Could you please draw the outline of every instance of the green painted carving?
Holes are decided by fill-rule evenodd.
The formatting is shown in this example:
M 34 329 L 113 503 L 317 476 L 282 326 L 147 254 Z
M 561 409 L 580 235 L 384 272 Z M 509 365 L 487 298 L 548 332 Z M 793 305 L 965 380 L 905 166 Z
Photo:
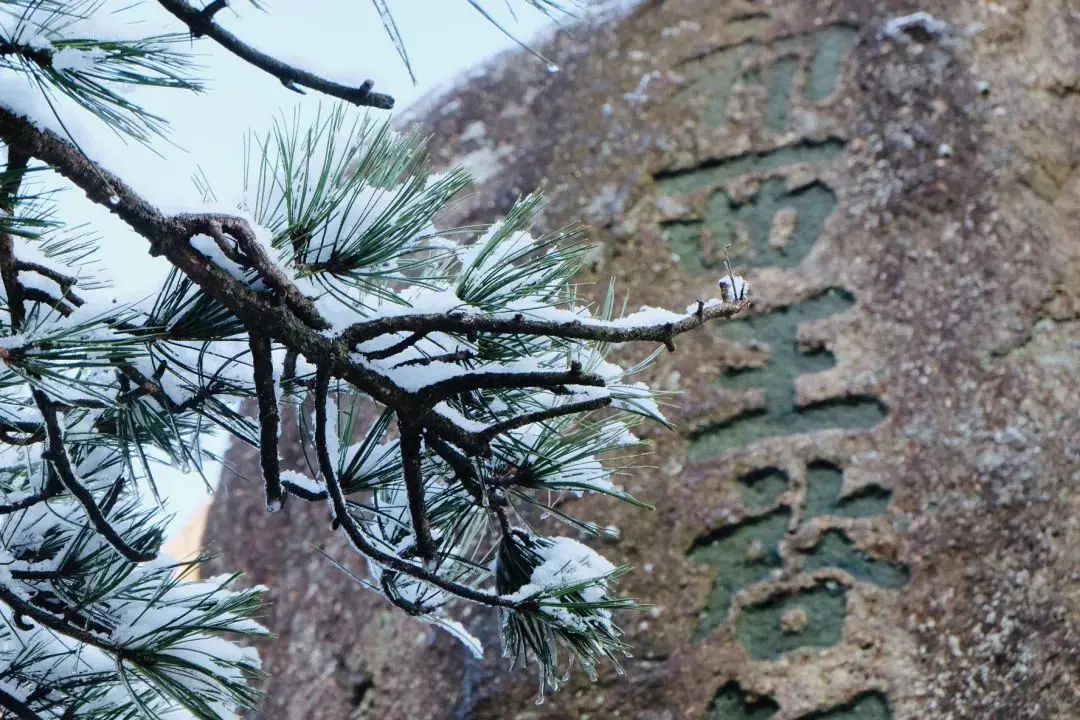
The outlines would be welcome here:
M 825 349 L 801 350 L 796 342 L 797 328 L 802 323 L 820 319 L 845 310 L 854 303 L 850 293 L 833 289 L 802 303 L 769 313 L 717 325 L 717 330 L 723 338 L 737 343 L 764 342 L 769 344 L 772 357 L 765 367 L 748 369 L 734 368 L 724 373 L 718 381 L 721 386 L 734 390 L 760 389 L 764 396 L 764 408 L 700 430 L 692 440 L 689 457 L 696 459 L 718 456 L 730 449 L 745 446 L 764 438 L 811 432 L 834 428 L 853 429 L 874 427 L 886 417 L 887 409 L 876 397 L 852 396 L 805 406 L 796 406 L 795 378 L 802 374 L 822 371 L 835 366 L 835 357 Z
M 880 514 L 886 510 L 891 498 L 891 491 L 879 485 L 869 485 L 848 496 L 841 498 L 843 479 L 843 471 L 839 466 L 825 461 L 816 461 L 807 467 L 807 491 L 805 508 L 803 517 L 807 519 L 820 516 L 835 516 L 856 518 L 869 517 Z
M 738 683 L 732 681 L 725 685 L 716 693 L 704 720 L 769 720 L 779 712 L 780 707 L 772 698 L 752 696 L 742 690 Z M 850 701 L 829 709 L 801 716 L 795 720 L 891 720 L 892 714 L 887 700 L 883 694 L 876 692 L 862 693 Z
M 735 593 L 740 589 L 767 579 L 772 571 L 781 567 L 782 561 L 779 552 L 779 544 L 787 530 L 791 513 L 785 508 L 741 524 L 724 528 L 699 538 L 688 555 L 692 561 L 706 564 L 716 570 L 716 578 L 705 609 L 700 617 L 695 640 L 700 641 L 714 629 L 725 622 Z
M 789 479 L 786 473 L 776 468 L 768 467 L 745 474 L 739 478 L 741 499 L 744 505 L 752 511 L 760 511 L 772 507 L 788 486 Z
M 849 702 L 828 710 L 817 712 L 802 716 L 796 720 L 891 720 L 892 715 L 887 698 L 879 692 L 868 692 L 857 696 Z
M 779 705 L 768 697 L 756 698 L 752 697 L 745 693 L 737 683 L 729 682 L 720 689 L 714 697 L 706 716 L 706 720 L 770 720 L 779 710 Z
M 836 91 L 844 60 L 856 41 L 857 31 L 850 26 L 832 25 L 807 34 L 778 39 L 771 46 L 773 60 L 768 70 L 769 83 L 766 127 L 773 132 L 785 131 L 796 77 L 801 69 L 806 75 L 804 93 L 809 102 L 825 101 Z M 721 128 L 727 121 L 727 108 L 738 77 L 747 85 L 762 85 L 762 73 L 760 68 L 743 69 L 749 55 L 763 47 L 759 41 L 751 40 L 718 50 L 704 60 L 705 74 L 682 91 L 686 95 L 707 97 L 702 119 L 708 127 Z
M 840 641 L 846 616 L 847 590 L 836 583 L 827 583 L 788 595 L 776 596 L 761 604 L 745 607 L 738 616 L 736 630 L 738 638 L 754 658 L 760 660 L 775 660 L 787 653 L 800 648 L 811 647 L 823 648 L 835 645 Z
M 709 56 L 706 61 L 707 73 L 684 89 L 681 94 L 692 96 L 703 96 L 707 98 L 702 119 L 707 126 L 715 128 L 724 126 L 727 116 L 727 108 L 739 70 L 750 48 L 761 46 L 757 41 L 750 41 L 721 49 Z
M 664 171 L 655 176 L 660 193 L 671 196 L 705 193 L 697 217 L 665 223 L 661 232 L 690 275 L 721 270 L 727 249 L 736 267 L 795 267 L 808 255 L 838 203 L 834 191 L 819 180 L 790 190 L 787 175 L 794 166 L 818 167 L 833 160 L 845 147 L 842 140 L 831 138 L 704 162 L 694 168 Z M 797 407 L 794 381 L 799 375 L 823 371 L 835 366 L 835 357 L 823 347 L 804 351 L 796 341 L 799 325 L 845 311 L 854 303 L 850 293 L 841 290 L 830 290 L 805 302 L 719 326 L 720 335 L 733 343 L 767 342 L 771 356 L 764 367 L 729 368 L 717 382 L 730 390 L 760 390 L 764 407 L 698 432 L 692 439 L 690 458 L 706 458 L 771 437 L 834 429 L 870 428 L 885 419 L 887 408 L 874 397 L 848 397 Z M 854 27 L 835 25 L 772 43 L 768 67 L 746 65 L 762 48 L 756 39 L 723 49 L 704 59 L 705 74 L 683 92 L 707 98 L 702 122 L 713 129 L 724 125 L 737 80 L 745 86 L 766 86 L 764 126 L 777 135 L 790 128 L 792 95 L 801 91 L 809 102 L 822 102 L 836 93 L 845 58 L 857 40 Z M 716 578 L 696 634 L 697 641 L 726 621 L 735 593 L 767 579 L 785 563 L 778 549 L 791 520 L 791 507 L 772 509 L 788 487 L 789 476 L 778 468 L 767 467 L 739 477 L 740 498 L 748 511 L 766 513 L 700 537 L 688 557 L 716 569 Z M 735 634 L 755 659 L 774 660 L 798 648 L 831 647 L 841 640 L 846 613 L 847 589 L 836 583 L 829 582 L 743 608 L 736 619 Z M 874 485 L 842 498 L 842 469 L 829 463 L 816 461 L 807 468 L 807 493 L 802 517 L 835 516 L 864 519 L 885 512 L 891 496 L 887 489 Z M 908 583 L 909 569 L 880 560 L 858 549 L 841 530 L 826 530 L 815 547 L 803 555 L 805 571 L 840 567 L 857 580 L 892 589 Z M 718 690 L 708 711 L 707 720 L 768 720 L 780 711 L 771 698 L 751 698 L 733 681 Z M 891 716 L 886 698 L 870 692 L 840 706 L 805 716 L 799 720 L 888 720 Z M 750 176 L 760 184 L 756 187 L 731 182 Z
M 808 140 L 767 151 L 748 153 L 732 157 L 708 161 L 689 169 L 662 171 L 655 176 L 661 193 L 668 195 L 678 195 L 705 188 L 713 188 L 731 180 L 753 173 L 766 174 L 801 164 L 817 166 L 829 162 L 844 150 L 844 142 L 836 137 L 820 141 Z
M 789 112 L 791 87 L 798 68 L 798 57 L 780 57 L 773 64 L 770 71 L 771 81 L 768 96 L 768 101 L 766 117 L 766 128 L 773 132 L 781 132 L 786 128 Z
M 858 581 L 870 583 L 888 589 L 898 589 L 906 586 L 910 578 L 910 570 L 905 566 L 888 563 L 858 549 L 842 530 L 830 529 L 824 533 L 818 544 L 807 557 L 804 568 L 809 573 L 825 568 L 837 568 L 847 572 Z
M 836 516 L 854 518 L 866 518 L 881 514 L 886 510 L 891 498 L 891 491 L 879 485 L 870 485 L 842 498 L 843 470 L 830 462 L 818 461 L 807 466 L 807 487 L 805 507 L 802 517 L 804 521 L 820 516 Z M 808 573 L 824 568 L 839 568 L 851 574 L 856 580 L 891 589 L 903 588 L 910 580 L 910 571 L 906 566 L 887 563 L 859 550 L 843 531 L 831 528 L 825 532 L 817 545 L 807 557 L 804 567 Z
M 811 63 L 809 77 L 806 89 L 806 95 L 811 101 L 818 102 L 825 100 L 836 91 L 840 74 L 846 57 L 857 41 L 857 29 L 843 25 L 833 25 L 821 29 L 817 34 L 816 51 Z
M 726 620 L 735 593 L 763 580 L 784 563 L 777 549 L 790 523 L 790 509 L 783 506 L 764 515 L 707 534 L 696 541 L 689 555 L 692 561 L 706 563 L 717 571 L 712 592 L 701 616 L 695 639 L 700 640 Z M 748 647 L 755 656 L 764 658 L 803 646 L 821 647 L 831 639 L 836 643 L 842 635 L 844 612 L 835 610 L 845 604 L 834 596 L 839 592 L 827 587 L 786 597 L 775 598 L 763 605 L 743 609 L 738 621 L 738 637 L 744 642 L 753 641 L 757 649 Z M 908 583 L 911 571 L 905 566 L 884 561 L 856 547 L 841 529 L 826 530 L 815 547 L 804 554 L 804 570 L 809 573 L 829 567 L 844 570 L 857 580 L 889 589 L 900 589 Z M 806 502 L 802 522 L 821 516 L 869 517 L 885 512 L 891 492 L 881 486 L 872 486 L 850 497 L 840 498 L 843 479 L 842 470 L 834 464 L 819 460 L 808 465 Z M 788 486 L 788 475 L 775 467 L 766 467 L 741 476 L 738 480 L 742 502 L 753 512 L 771 509 Z M 801 623 L 790 623 L 786 631 L 777 624 L 785 614 L 800 607 L 805 616 L 805 629 L 796 631 Z M 785 634 L 784 638 L 771 636 Z

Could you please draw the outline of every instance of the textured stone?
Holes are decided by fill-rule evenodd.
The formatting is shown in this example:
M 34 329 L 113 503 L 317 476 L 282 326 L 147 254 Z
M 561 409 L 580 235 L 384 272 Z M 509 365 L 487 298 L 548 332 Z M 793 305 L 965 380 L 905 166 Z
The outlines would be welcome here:
M 229 458 L 242 474 L 227 477 L 210 513 L 207 537 L 223 554 L 219 569 L 241 568 L 271 589 L 268 622 L 279 638 L 263 648 L 272 676 L 264 718 L 559 718 L 859 720 L 1074 719 L 1080 705 L 1080 141 L 1080 17 L 1072 0 L 939 0 L 927 8 L 948 25 L 914 24 L 886 34 L 887 21 L 918 9 L 905 0 L 776 0 L 769 2 L 647 1 L 619 22 L 558 37 L 544 50 L 563 70 L 554 75 L 529 56 L 510 55 L 417 112 L 441 164 L 464 161 L 482 180 L 450 222 L 490 221 L 521 194 L 544 185 L 551 201 L 540 222 L 548 230 L 584 218 L 600 248 L 585 282 L 616 276 L 636 303 L 677 307 L 714 294 L 725 251 L 755 287 L 752 316 L 686 337 L 649 372 L 656 385 L 684 390 L 671 414 L 680 432 L 651 428 L 655 468 L 626 478 L 627 489 L 658 507 L 652 514 L 598 499 L 580 510 L 622 530 L 602 551 L 636 568 L 620 587 L 656 607 L 623 620 L 636 651 L 624 677 L 605 671 L 595 686 L 580 677 L 537 707 L 535 673 L 503 669 L 494 616 L 473 608 L 468 621 L 489 647 L 484 662 L 473 661 L 452 640 L 390 609 L 312 551 L 316 545 L 358 572 L 362 566 L 328 530 L 326 508 L 293 502 L 281 514 L 264 514 L 254 453 L 234 447 Z M 804 616 L 806 630 L 785 632 L 785 619 Z

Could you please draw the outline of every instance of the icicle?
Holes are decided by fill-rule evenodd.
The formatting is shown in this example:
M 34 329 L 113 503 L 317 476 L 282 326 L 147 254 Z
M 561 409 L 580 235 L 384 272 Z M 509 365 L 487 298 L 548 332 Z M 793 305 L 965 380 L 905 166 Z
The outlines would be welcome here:
M 535 702 L 536 705 L 542 705 L 545 700 L 545 670 L 541 667 L 539 678 L 539 687 Z
M 565 674 L 559 679 L 563 682 L 568 682 L 570 678 L 573 667 L 574 661 L 574 655 L 570 655 L 568 660 L 568 664 Z

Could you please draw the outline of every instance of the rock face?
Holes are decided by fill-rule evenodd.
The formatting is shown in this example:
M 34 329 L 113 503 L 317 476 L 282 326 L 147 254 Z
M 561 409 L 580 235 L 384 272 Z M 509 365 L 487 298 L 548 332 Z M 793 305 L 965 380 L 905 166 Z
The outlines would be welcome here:
M 551 201 L 541 223 L 549 230 L 584 218 L 600 246 L 586 281 L 616 276 L 636 303 L 679 307 L 712 294 L 725 257 L 752 281 L 756 306 L 747 317 L 687 337 L 652 370 L 655 385 L 683 391 L 669 414 L 679 432 L 651 430 L 657 454 L 625 487 L 658 507 L 652 514 L 598 500 L 587 511 L 623 532 L 602 551 L 636 569 L 620 587 L 655 607 L 623 621 L 636 652 L 623 678 L 607 672 L 595 686 L 580 678 L 537 707 L 535 674 L 502 668 L 494 616 L 475 611 L 469 621 L 488 644 L 485 662 L 473 662 L 459 646 L 361 590 L 311 549 L 316 544 L 351 567 L 360 567 L 328 529 L 325 508 L 295 502 L 275 517 L 264 514 L 254 452 L 234 448 L 230 459 L 250 481 L 227 477 L 210 513 L 207 539 L 223 553 L 220 569 L 243 568 L 251 581 L 270 585 L 269 625 L 280 636 L 263 651 L 271 674 L 263 718 L 594 718 L 758 720 L 1066 719 L 1080 716 L 1080 83 L 1080 14 L 1073 0 L 938 0 L 926 18 L 907 0 L 666 1 L 644 3 L 620 21 L 558 38 L 545 50 L 563 69 L 555 75 L 527 55 L 507 57 L 418 113 L 442 163 L 464 162 L 481 180 L 457 221 L 485 221 L 504 211 L 519 194 L 545 185 Z

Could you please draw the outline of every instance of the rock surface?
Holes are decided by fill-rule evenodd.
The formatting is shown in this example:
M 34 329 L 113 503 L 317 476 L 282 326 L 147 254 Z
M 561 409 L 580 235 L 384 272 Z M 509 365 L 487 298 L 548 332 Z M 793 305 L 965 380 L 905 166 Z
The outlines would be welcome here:
M 1080 716 L 1080 196 L 1080 12 L 1072 0 L 938 0 L 931 18 L 906 18 L 920 8 L 905 0 L 666 1 L 644 3 L 620 21 L 557 38 L 544 51 L 563 68 L 555 75 L 528 56 L 508 56 L 418 112 L 441 163 L 463 162 L 480 180 L 455 221 L 483 222 L 503 213 L 518 195 L 544 185 L 550 199 L 544 230 L 585 219 L 599 247 L 586 281 L 617 277 L 635 303 L 678 307 L 714 293 L 725 250 L 755 289 L 751 315 L 686 338 L 651 371 L 657 386 L 683 390 L 670 414 L 680 432 L 651 431 L 657 454 L 624 486 L 658 508 L 653 514 L 596 500 L 587 511 L 622 532 L 602 550 L 636 569 L 620 587 L 654 608 L 623 620 L 636 651 L 624 678 L 607 671 L 594 686 L 580 677 L 538 707 L 534 673 L 503 669 L 494 616 L 477 611 L 469 620 L 489 648 L 484 662 L 472 661 L 458 645 L 360 589 L 313 550 L 316 545 L 354 569 L 361 566 L 328 530 L 325 508 L 292 502 L 282 514 L 264 514 L 255 453 L 234 447 L 229 458 L 240 473 L 226 478 L 210 512 L 207 543 L 223 553 L 216 570 L 243 568 L 251 581 L 270 585 L 267 701 L 258 716 L 269 719 L 590 718 L 761 720 L 1068 719 Z

